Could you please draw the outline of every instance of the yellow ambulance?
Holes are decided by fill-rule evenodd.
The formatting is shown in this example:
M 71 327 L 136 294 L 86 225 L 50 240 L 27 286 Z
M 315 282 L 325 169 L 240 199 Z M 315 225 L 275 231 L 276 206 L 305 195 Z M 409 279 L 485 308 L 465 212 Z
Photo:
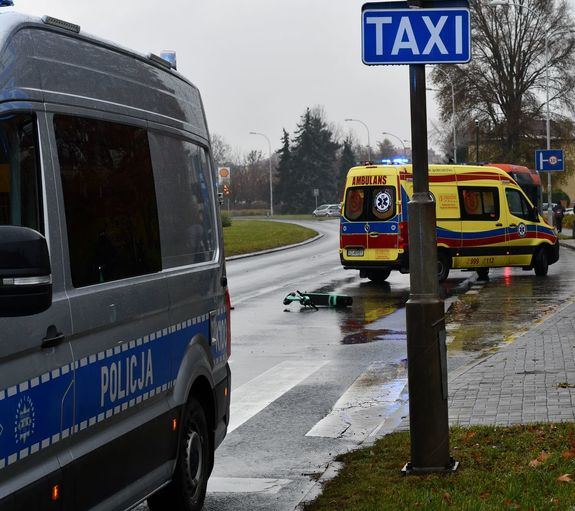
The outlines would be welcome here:
M 439 281 L 447 279 L 450 268 L 476 271 L 481 278 L 486 278 L 490 268 L 512 266 L 534 271 L 538 275 L 547 275 L 548 265 L 559 260 L 559 245 L 556 233 L 538 212 L 512 177 L 499 168 L 484 166 L 450 165 L 429 165 L 430 191 L 436 203 L 437 225 L 438 273 Z M 351 168 L 347 176 L 340 226 L 340 260 L 345 269 L 360 270 L 360 276 L 375 281 L 384 281 L 394 269 L 404 273 L 409 273 L 408 205 L 413 189 L 413 174 L 411 165 L 378 165 L 368 164 Z

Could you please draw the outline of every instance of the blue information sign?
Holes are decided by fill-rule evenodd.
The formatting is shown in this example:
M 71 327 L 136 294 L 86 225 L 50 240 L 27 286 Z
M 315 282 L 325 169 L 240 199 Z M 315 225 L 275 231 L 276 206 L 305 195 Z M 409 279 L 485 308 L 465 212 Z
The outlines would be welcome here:
M 471 34 L 469 9 L 463 8 L 436 8 L 416 9 L 394 8 L 371 8 L 367 4 L 362 12 L 362 58 L 364 63 L 370 65 L 399 64 L 422 64 L 465 63 L 471 61 Z
M 564 171 L 564 159 L 563 150 L 535 150 L 535 156 L 536 170 L 541 172 L 558 171 Z

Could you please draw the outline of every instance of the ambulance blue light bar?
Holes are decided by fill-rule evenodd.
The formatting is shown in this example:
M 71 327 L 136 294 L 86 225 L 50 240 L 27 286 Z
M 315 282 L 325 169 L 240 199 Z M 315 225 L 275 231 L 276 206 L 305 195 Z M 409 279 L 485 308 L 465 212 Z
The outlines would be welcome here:
M 0 0 L 0 7 L 3 7 L 14 6 L 14 4 L 12 0 Z

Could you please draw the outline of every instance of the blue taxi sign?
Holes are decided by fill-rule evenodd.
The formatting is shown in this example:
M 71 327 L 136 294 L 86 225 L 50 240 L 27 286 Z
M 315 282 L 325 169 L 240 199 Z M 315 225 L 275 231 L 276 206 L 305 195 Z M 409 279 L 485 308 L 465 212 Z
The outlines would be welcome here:
M 541 172 L 564 171 L 564 159 L 563 150 L 536 150 L 535 153 L 536 166 L 536 170 Z
M 471 29 L 469 8 L 430 8 L 422 9 L 370 7 L 367 3 L 362 12 L 362 61 L 368 65 L 466 63 L 471 60 Z

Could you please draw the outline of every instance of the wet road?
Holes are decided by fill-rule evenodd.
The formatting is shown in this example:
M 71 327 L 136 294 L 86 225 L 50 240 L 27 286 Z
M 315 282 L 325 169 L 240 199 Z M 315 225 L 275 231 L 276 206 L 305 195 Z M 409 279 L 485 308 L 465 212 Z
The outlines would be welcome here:
M 338 221 L 310 222 L 312 227 L 324 234 L 323 239 L 300 248 L 228 262 L 228 274 L 232 299 L 232 418 L 227 438 L 217 451 L 215 468 L 209 485 L 206 506 L 207 511 L 240 510 L 293 510 L 331 460 L 340 453 L 355 448 L 369 437 L 393 429 L 405 413 L 406 387 L 405 304 L 409 291 L 409 276 L 393 272 L 387 283 L 376 285 L 341 267 L 338 256 Z M 503 342 L 510 342 L 533 322 L 554 310 L 571 297 L 575 284 L 575 254 L 563 249 L 561 261 L 551 267 L 548 278 L 536 278 L 533 273 L 507 269 L 492 270 L 489 282 L 469 284 L 474 274 L 453 271 L 442 289 L 446 299 L 448 340 L 448 367 L 450 371 L 494 349 Z M 282 305 L 283 296 L 297 289 L 304 291 L 330 291 L 351 295 L 354 300 L 353 307 L 339 310 L 323 308 L 316 312 L 300 308 L 298 304 Z M 451 297 L 455 289 L 461 293 Z

